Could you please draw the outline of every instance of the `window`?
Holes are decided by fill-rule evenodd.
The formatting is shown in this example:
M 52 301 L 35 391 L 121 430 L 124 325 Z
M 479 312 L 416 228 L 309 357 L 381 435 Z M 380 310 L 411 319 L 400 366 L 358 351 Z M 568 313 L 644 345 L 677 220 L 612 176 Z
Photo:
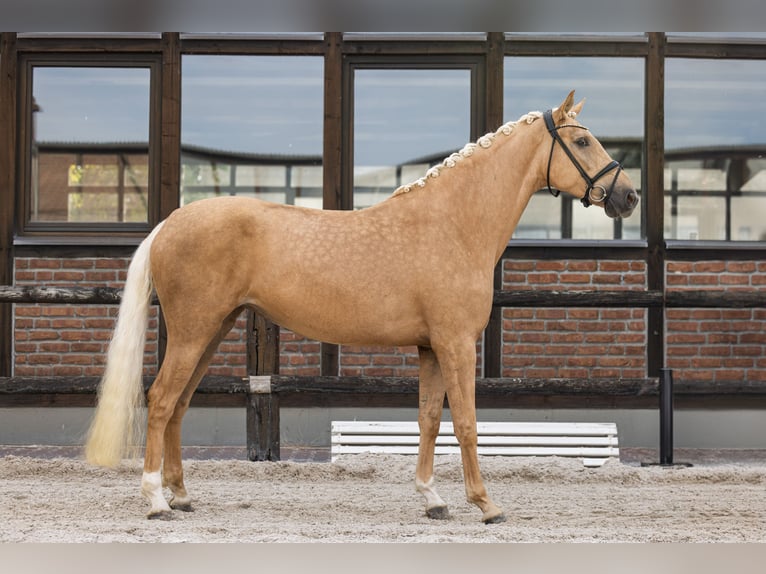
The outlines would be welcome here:
M 319 57 L 287 56 L 217 56 L 185 55 L 182 60 L 182 129 L 181 204 L 219 195 L 235 195 L 255 197 L 270 201 L 322 208 L 323 62 Z
M 25 221 L 27 230 L 85 229 L 103 224 L 128 226 L 134 223 L 145 228 L 150 222 L 153 171 L 149 159 L 152 107 L 151 87 L 152 64 L 142 64 L 139 60 L 127 65 L 78 61 L 64 63 L 28 61 L 26 72 L 30 88 L 24 100 L 28 153 L 26 167 Z
M 355 69 L 354 74 L 353 148 L 354 152 L 354 208 L 359 209 L 372 205 L 386 198 L 400 185 L 412 182 L 423 176 L 429 167 L 438 163 L 471 140 L 471 69 Z
M 513 121 L 529 111 L 551 108 L 561 103 L 571 89 L 576 89 L 576 102 L 585 97 L 587 101 L 580 119 L 601 142 L 613 158 L 620 161 L 637 190 L 641 190 L 641 153 L 643 133 L 644 61 L 637 58 L 570 57 L 506 57 L 504 72 L 504 121 Z M 514 234 L 514 238 L 545 239 L 569 238 L 584 239 L 641 238 L 640 206 L 629 219 L 612 221 L 599 209 L 583 209 L 580 204 L 564 193 L 556 200 L 545 190 L 539 192 L 533 197 Z
M 766 240 L 766 142 L 766 61 L 683 59 L 667 59 L 666 65 L 665 126 L 665 234 L 669 239 L 692 240 L 731 240 L 735 241 Z

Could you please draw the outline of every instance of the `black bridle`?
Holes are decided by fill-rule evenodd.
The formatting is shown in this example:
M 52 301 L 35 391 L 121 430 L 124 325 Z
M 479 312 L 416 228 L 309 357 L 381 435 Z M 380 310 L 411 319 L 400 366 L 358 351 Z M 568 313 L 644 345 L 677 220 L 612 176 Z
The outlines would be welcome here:
M 619 162 L 613 160 L 594 176 L 590 177 L 581 165 L 577 159 L 558 134 L 558 130 L 569 127 L 587 130 L 584 126 L 573 124 L 563 124 L 557 127 L 553 121 L 552 110 L 548 109 L 543 115 L 547 128 L 552 137 L 552 141 L 547 170 L 547 189 L 554 197 L 558 197 L 560 190 L 551 188 L 550 181 L 550 170 L 555 145 L 557 141 L 579 172 L 587 185 L 586 191 L 581 201 L 584 206 L 588 207 L 594 202 L 602 202 L 605 206 L 611 194 L 622 167 Z M 595 184 L 599 179 L 614 169 L 617 170 L 608 188 Z M 599 196 L 593 194 L 597 189 L 601 192 Z

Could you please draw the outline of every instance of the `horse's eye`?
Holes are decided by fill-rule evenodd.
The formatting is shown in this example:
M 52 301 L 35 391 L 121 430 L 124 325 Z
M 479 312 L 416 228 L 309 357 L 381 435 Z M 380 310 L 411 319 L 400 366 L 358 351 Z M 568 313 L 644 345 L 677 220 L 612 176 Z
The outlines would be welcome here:
M 575 142 L 578 146 L 583 147 L 587 147 L 589 144 L 588 139 L 584 137 L 579 137 Z

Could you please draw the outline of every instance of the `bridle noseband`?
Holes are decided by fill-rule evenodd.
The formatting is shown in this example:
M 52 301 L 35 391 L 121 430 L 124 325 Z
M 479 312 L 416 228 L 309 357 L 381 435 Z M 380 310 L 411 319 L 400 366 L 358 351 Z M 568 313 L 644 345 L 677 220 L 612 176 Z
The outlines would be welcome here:
M 552 110 L 548 109 L 543 115 L 548 130 L 552 137 L 552 141 L 547 170 L 546 182 L 548 191 L 556 198 L 560 194 L 560 190 L 551 188 L 550 181 L 550 174 L 552 158 L 555 145 L 557 141 L 579 172 L 587 185 L 586 191 L 581 201 L 584 206 L 588 207 L 594 202 L 602 202 L 605 206 L 611 194 L 622 167 L 620 163 L 615 160 L 612 161 L 591 178 L 581 165 L 577 159 L 558 134 L 558 130 L 569 127 L 587 130 L 585 126 L 573 124 L 563 124 L 557 127 L 553 121 Z M 608 189 L 601 185 L 596 185 L 597 181 L 607 173 L 615 169 L 617 170 Z M 600 190 L 600 196 L 593 195 L 595 190 Z

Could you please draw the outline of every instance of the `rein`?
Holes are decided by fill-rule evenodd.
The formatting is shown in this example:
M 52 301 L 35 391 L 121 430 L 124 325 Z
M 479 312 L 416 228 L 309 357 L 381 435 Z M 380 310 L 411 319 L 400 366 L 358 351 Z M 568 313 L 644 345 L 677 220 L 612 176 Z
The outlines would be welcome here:
M 561 190 L 554 190 L 550 184 L 550 171 L 555 145 L 557 141 L 579 172 L 587 185 L 586 191 L 581 201 L 584 206 L 588 207 L 595 202 L 606 204 L 611 194 L 622 167 L 620 163 L 615 160 L 612 161 L 591 178 L 558 134 L 558 130 L 568 127 L 589 130 L 584 126 L 572 124 L 563 124 L 556 127 L 552 116 L 552 110 L 548 109 L 543 115 L 548 130 L 552 137 L 552 141 L 547 168 L 546 184 L 549 192 L 555 197 L 559 196 Z M 615 174 L 608 189 L 601 185 L 595 184 L 599 179 L 616 168 Z M 597 190 L 601 193 L 597 196 L 593 193 Z

